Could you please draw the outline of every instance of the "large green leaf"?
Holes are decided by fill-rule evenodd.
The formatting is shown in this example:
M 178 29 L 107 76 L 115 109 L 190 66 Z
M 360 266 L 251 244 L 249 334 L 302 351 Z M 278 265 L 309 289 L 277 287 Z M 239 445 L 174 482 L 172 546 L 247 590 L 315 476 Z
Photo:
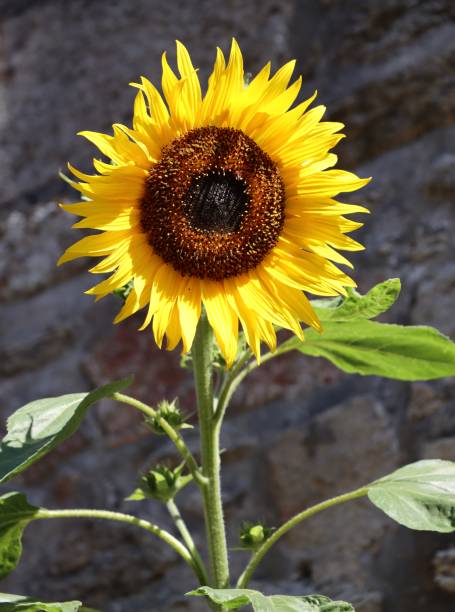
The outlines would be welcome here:
M 373 375 L 402 380 L 428 380 L 455 375 L 455 344 L 448 338 L 433 328 L 422 326 L 404 326 L 387 324 L 366 320 L 355 320 L 347 322 L 326 321 L 323 325 L 323 332 L 319 334 L 311 329 L 306 330 L 304 342 L 294 337 L 282 344 L 279 352 L 296 349 L 305 354 L 325 358 L 344 371 L 364 375 Z
M 354 612 L 352 605 L 341 601 L 333 601 L 324 596 L 317 595 L 300 597 L 296 596 L 276 595 L 266 596 L 258 591 L 250 589 L 215 589 L 203 586 L 186 594 L 192 596 L 206 596 L 213 602 L 222 606 L 224 610 L 236 610 L 242 607 L 250 604 L 255 612 Z
M 132 382 L 130 378 L 102 386 L 90 393 L 71 394 L 58 397 L 36 400 L 22 407 L 11 415 L 7 422 L 7 433 L 0 446 L 0 483 L 5 482 L 31 465 L 71 435 L 77 430 L 89 407 L 95 402 L 127 387 Z
M 0 612 L 75 612 L 79 611 L 82 612 L 81 603 L 82 602 L 76 601 L 49 603 L 45 603 L 32 598 L 16 595 L 0 593 Z
M 368 498 L 380 509 L 397 522 L 411 529 L 444 532 L 450 532 L 455 531 L 455 462 L 439 460 L 422 460 L 399 469 L 391 474 L 372 483 L 368 489 Z
M 25 495 L 15 492 L 11 492 L 0 497 L 0 578 L 4 577 L 14 569 L 19 561 L 22 551 L 22 545 L 21 540 L 23 531 L 30 520 L 38 509 L 27 502 Z
M 399 278 L 392 278 L 373 287 L 365 296 L 350 288 L 347 298 L 336 298 L 313 300 L 312 304 L 318 316 L 321 321 L 347 321 L 359 319 L 371 319 L 388 310 L 394 303 L 398 297 L 401 289 L 401 283 Z

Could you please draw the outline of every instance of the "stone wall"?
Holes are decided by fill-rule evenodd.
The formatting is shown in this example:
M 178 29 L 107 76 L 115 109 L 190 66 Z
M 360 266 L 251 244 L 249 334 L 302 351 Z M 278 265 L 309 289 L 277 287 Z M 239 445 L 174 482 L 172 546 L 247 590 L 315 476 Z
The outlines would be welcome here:
M 150 402 L 180 394 L 184 408 L 193 411 L 191 379 L 178 365 L 178 355 L 155 350 L 148 333 L 137 333 L 138 319 L 113 328 L 111 321 L 120 304 L 114 296 L 96 304 L 82 292 L 93 284 L 82 263 L 55 268 L 55 260 L 74 238 L 69 217 L 56 209 L 56 200 L 70 196 L 56 175 L 68 160 L 87 168 L 93 152 L 73 134 L 82 129 L 107 130 L 111 122 L 130 120 L 133 91 L 125 85 L 142 74 L 159 79 L 161 50 L 172 50 L 175 37 L 185 42 L 206 77 L 217 43 L 226 49 L 231 35 L 238 37 L 252 73 L 271 57 L 276 67 L 284 58 L 297 57 L 307 94 L 317 88 L 332 117 L 346 122 L 348 138 L 339 145 L 341 163 L 375 179 L 355 200 L 367 203 L 372 211 L 359 235 L 368 248 L 354 257 L 361 291 L 390 276 L 402 277 L 403 294 L 388 316 L 391 321 L 434 324 L 455 339 L 455 264 L 455 9 L 452 0 L 213 0 L 175 1 L 0 0 L 0 206 L 0 315 L 1 337 L 0 380 L 3 416 L 31 399 L 86 389 L 133 372 L 137 375 L 131 392 Z M 417 458 L 439 457 L 455 460 L 454 381 L 409 384 L 343 375 L 328 363 L 289 354 L 259 369 L 237 394 L 224 431 L 224 497 L 232 547 L 241 521 L 260 517 L 275 525 L 306 505 L 358 485 Z M 455 602 L 455 538 L 407 531 L 392 523 L 363 500 L 317 517 L 282 543 L 257 574 L 253 587 L 293 593 L 318 591 L 355 601 L 359 612 L 446 612 Z M 180 593 L 193 587 L 191 576 L 174 555 L 154 540 L 127 528 L 98 522 L 34 522 L 25 534 L 25 553 L 18 569 L 2 584 L 2 591 L 21 592 L 57 600 L 77 598 L 106 612 L 199 610 L 199 602 L 186 602 Z M 25 490 L 32 502 L 50 507 L 94 506 L 134 512 L 131 503 L 124 502 L 139 472 L 154 462 L 173 458 L 173 449 L 160 438 L 149 437 L 136 412 L 102 401 L 89 415 L 78 434 L 10 485 Z M 202 516 L 194 491 L 189 488 L 181 496 L 182 510 L 201 541 Z M 146 517 L 169 524 L 161 506 L 143 502 L 136 508 Z M 233 551 L 233 569 L 239 572 L 246 554 Z

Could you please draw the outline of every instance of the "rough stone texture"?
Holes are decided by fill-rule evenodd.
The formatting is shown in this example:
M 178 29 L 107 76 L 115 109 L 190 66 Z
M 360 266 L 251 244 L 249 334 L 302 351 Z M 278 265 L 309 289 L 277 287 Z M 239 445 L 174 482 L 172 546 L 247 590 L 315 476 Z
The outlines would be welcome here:
M 274 493 L 280 522 L 304 508 L 330 497 L 358 487 L 396 469 L 399 461 L 399 449 L 397 440 L 383 406 L 370 396 L 361 396 L 341 404 L 313 419 L 307 428 L 288 431 L 281 435 L 277 443 L 270 448 L 268 454 L 270 484 Z M 391 528 L 390 522 L 378 512 L 373 511 L 368 503 L 364 500 L 320 514 L 312 520 L 311 529 L 297 529 L 288 536 L 288 547 L 298 563 L 305 563 L 320 591 L 324 591 L 328 578 L 341 586 L 354 578 L 357 587 L 364 588 L 373 569 L 375 552 L 384 536 L 384 531 Z M 327 555 L 325 544 L 328 534 L 332 534 L 331 554 Z M 305 486 L 301 484 L 301 466 L 305 466 L 306 473 Z M 342 529 L 345 524 L 356 525 L 355 531 Z M 362 564 L 357 563 L 362 556 Z
M 103 2 L 98 0 L 2 0 L 1 56 L 0 61 L 0 122 L 2 149 L 0 156 L 0 204 L 24 200 L 34 202 L 44 194 L 60 195 L 56 174 L 70 159 L 75 165 L 87 160 L 87 143 L 74 135 L 81 130 L 108 130 L 113 122 L 130 121 L 134 90 L 126 85 L 147 73 L 155 82 L 160 80 L 160 55 L 166 48 L 174 58 L 174 40 L 179 39 L 191 46 L 194 62 L 202 68 L 202 74 L 206 76 L 217 45 L 228 47 L 231 36 L 235 34 L 244 48 L 252 70 L 257 68 L 268 54 L 278 61 L 289 55 L 288 36 L 288 20 L 291 14 L 292 2 L 232 0 L 227 4 L 219 0 L 175 1 L 149 0 Z
M 455 593 L 455 548 L 451 548 L 446 550 L 438 551 L 434 558 L 435 578 L 436 583 L 444 590 L 450 593 Z
M 55 268 L 54 262 L 72 237 L 70 217 L 58 210 L 54 200 L 70 195 L 55 174 L 68 160 L 87 168 L 92 152 L 74 133 L 81 129 L 105 130 L 115 121 L 130 121 L 133 91 L 125 85 L 142 74 L 159 79 L 159 54 L 179 38 L 187 43 L 205 79 L 217 43 L 226 49 L 232 34 L 240 40 L 248 69 L 254 71 L 271 58 L 275 64 L 295 55 L 308 94 L 316 87 L 332 118 L 346 122 L 348 138 L 337 148 L 342 166 L 355 166 L 362 176 L 374 176 L 374 182 L 353 200 L 367 203 L 373 211 L 359 235 L 368 250 L 353 257 L 361 291 L 390 276 L 402 277 L 403 293 L 385 320 L 435 325 L 454 338 L 455 253 L 455 10 L 452 0 L 286 0 L 174 1 L 0 0 L 0 202 L 4 211 L 0 221 L 0 380 L 3 416 L 32 399 L 86 389 L 135 372 L 131 393 L 151 403 L 180 394 L 183 410 L 194 411 L 190 373 L 179 368 L 178 356 L 154 349 L 149 332 L 137 333 L 140 317 L 114 327 L 110 324 L 120 304 L 113 296 L 96 303 L 82 292 L 93 284 L 84 261 Z M 275 526 L 305 505 L 359 485 L 411 460 L 436 457 L 455 460 L 455 383 L 451 380 L 408 384 L 345 376 L 323 360 L 288 354 L 259 368 L 236 394 L 223 435 L 224 498 L 231 546 L 236 547 L 238 527 L 244 520 L 260 518 Z M 317 590 L 354 602 L 359 612 L 446 612 L 454 607 L 453 536 L 410 532 L 393 524 L 362 499 L 311 520 L 285 539 L 259 569 L 251 586 L 270 592 L 305 593 Z M 1 586 L 2 590 L 58 599 L 77 598 L 106 612 L 201 610 L 201 602 L 185 600 L 181 593 L 195 585 L 188 570 L 156 540 L 127 527 L 102 523 L 56 521 L 33 523 L 26 532 L 21 566 Z M 3 490 L 24 489 L 33 503 L 53 507 L 92 506 L 135 512 L 169 527 L 164 510 L 158 504 L 125 502 L 138 474 L 157 461 L 177 461 L 173 447 L 162 438 L 150 437 L 137 412 L 105 400 L 91 410 L 77 434 Z M 201 508 L 194 488 L 186 488 L 179 502 L 198 543 L 203 543 Z M 232 551 L 233 572 L 240 572 L 245 561 L 245 553 Z M 188 442 L 196 453 L 196 432 L 188 432 Z

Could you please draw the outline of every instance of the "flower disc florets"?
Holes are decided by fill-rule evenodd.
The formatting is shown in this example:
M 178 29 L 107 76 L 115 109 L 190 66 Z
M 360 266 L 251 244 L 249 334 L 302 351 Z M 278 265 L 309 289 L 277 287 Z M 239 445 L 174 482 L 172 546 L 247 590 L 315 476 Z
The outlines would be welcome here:
M 205 279 L 220 280 L 239 275 L 257 266 L 276 244 L 284 222 L 284 186 L 277 167 L 266 153 L 250 138 L 241 131 L 231 128 L 205 127 L 192 130 L 163 149 L 160 161 L 152 168 L 146 182 L 145 191 L 141 204 L 141 224 L 151 246 L 158 255 L 183 275 Z

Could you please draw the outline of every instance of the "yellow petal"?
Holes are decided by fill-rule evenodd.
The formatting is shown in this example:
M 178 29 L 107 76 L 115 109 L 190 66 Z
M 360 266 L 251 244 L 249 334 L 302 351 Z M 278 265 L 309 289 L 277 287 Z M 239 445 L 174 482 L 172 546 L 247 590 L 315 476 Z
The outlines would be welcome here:
M 84 219 L 78 222 L 73 225 L 74 228 L 88 228 L 102 230 L 108 230 L 115 231 L 132 229 L 139 225 L 140 219 L 139 210 L 136 208 L 130 207 L 132 208 L 127 208 L 117 213 L 114 211 L 110 213 L 102 213 L 89 215 Z
M 132 315 L 144 307 L 145 307 L 149 298 L 150 290 L 150 285 L 146 283 L 145 277 L 134 277 L 134 285 L 125 302 L 122 308 L 114 319 L 114 323 L 117 324 L 126 318 Z
M 129 265 L 125 265 L 121 262 L 117 270 L 107 279 L 101 282 L 85 292 L 87 294 L 97 296 L 97 300 L 102 298 L 127 284 L 131 279 L 131 268 Z
M 180 288 L 184 279 L 167 264 L 163 264 L 157 271 L 153 280 L 152 289 L 150 299 L 149 311 L 153 316 L 153 331 L 157 345 L 161 347 L 162 341 L 167 328 L 173 307 L 180 292 Z M 143 329 L 146 323 L 140 328 Z
M 259 364 L 260 361 L 260 342 L 264 340 L 272 351 L 276 350 L 276 335 L 272 323 L 265 320 L 247 306 L 237 290 L 235 279 L 226 279 L 224 282 L 228 304 L 233 308 L 237 315 L 243 328 L 246 340 Z
M 220 85 L 224 77 L 225 69 L 225 59 L 221 49 L 217 47 L 217 54 L 213 70 L 209 78 L 207 91 L 202 102 L 201 114 L 200 119 L 202 125 L 208 125 L 214 122 L 215 118 L 215 112 L 214 107 L 215 101 L 219 98 L 218 93 Z
M 108 135 L 91 131 L 82 131 L 77 134 L 84 137 L 91 142 L 97 146 L 100 151 L 115 162 L 119 164 L 125 163 L 125 158 L 117 152 L 113 145 L 113 137 Z
M 215 281 L 205 280 L 201 282 L 202 290 L 202 299 L 207 312 L 208 320 L 214 331 L 216 339 L 228 367 L 231 367 L 235 359 L 237 353 L 238 333 L 238 319 L 236 314 L 229 305 L 224 290 L 223 284 Z
M 201 89 L 197 73 L 193 65 L 188 51 L 180 41 L 177 41 L 177 64 L 181 77 L 186 79 L 186 92 L 188 99 L 188 103 L 192 111 L 194 117 L 199 114 L 201 103 L 202 102 Z
M 288 286 L 278 282 L 269 276 L 263 269 L 259 268 L 258 274 L 264 283 L 284 307 L 288 309 L 295 315 L 297 319 L 313 327 L 319 331 L 322 329 L 320 322 L 308 299 L 302 291 Z
M 178 297 L 177 303 L 183 343 L 183 348 L 184 352 L 188 352 L 192 346 L 197 326 L 201 313 L 201 291 L 199 279 L 193 278 L 187 280 Z
M 171 351 L 175 349 L 181 339 L 182 334 L 179 321 L 179 317 L 177 304 L 174 305 L 171 312 L 166 330 L 166 335 L 167 341 L 166 350 Z
M 96 235 L 86 236 L 68 248 L 58 261 L 57 266 L 77 258 L 88 256 L 100 256 L 107 255 L 114 250 L 119 247 L 122 241 L 128 241 L 132 239 L 131 232 L 104 232 Z

